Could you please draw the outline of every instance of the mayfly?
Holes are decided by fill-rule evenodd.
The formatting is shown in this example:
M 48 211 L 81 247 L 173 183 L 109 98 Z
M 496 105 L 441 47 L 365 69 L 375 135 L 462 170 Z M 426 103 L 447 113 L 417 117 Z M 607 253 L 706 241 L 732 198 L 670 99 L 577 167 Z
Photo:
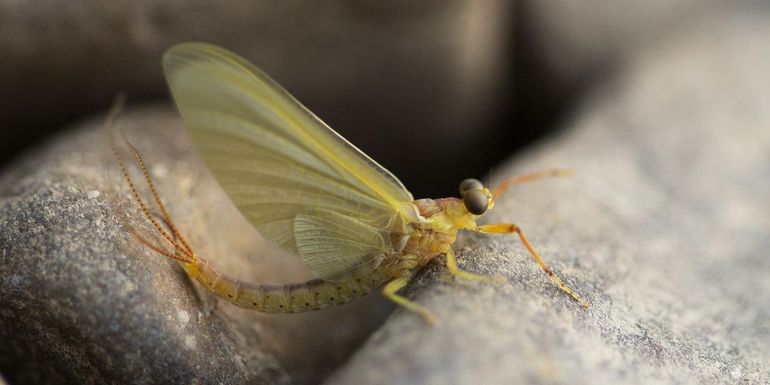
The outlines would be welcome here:
M 188 275 L 222 298 L 239 306 L 269 313 L 294 313 L 320 309 L 350 301 L 380 287 L 387 298 L 433 323 L 438 320 L 428 309 L 398 294 L 416 270 L 438 256 L 445 256 L 449 273 L 460 278 L 505 282 L 505 277 L 479 275 L 460 270 L 452 246 L 460 229 L 486 233 L 515 233 L 540 267 L 556 285 L 586 308 L 588 303 L 564 283 L 547 266 L 519 227 L 513 224 L 477 225 L 476 218 L 493 207 L 496 199 L 511 185 L 545 177 L 560 175 L 566 171 L 553 170 L 507 179 L 491 190 L 475 179 L 465 179 L 459 186 L 460 198 L 415 199 L 397 178 L 325 124 L 259 69 L 244 59 L 224 49 L 204 43 L 184 43 L 171 48 L 164 54 L 163 69 L 173 97 L 194 143 L 220 185 L 243 215 L 273 244 L 300 258 L 318 278 L 306 282 L 280 285 L 244 282 L 220 271 L 205 259 L 195 253 L 176 226 L 162 203 L 138 151 L 126 141 L 127 148 L 143 173 L 159 213 L 157 218 L 139 194 L 123 159 L 113 143 L 113 151 L 135 199 L 168 248 L 134 234 L 153 250 L 179 262 Z

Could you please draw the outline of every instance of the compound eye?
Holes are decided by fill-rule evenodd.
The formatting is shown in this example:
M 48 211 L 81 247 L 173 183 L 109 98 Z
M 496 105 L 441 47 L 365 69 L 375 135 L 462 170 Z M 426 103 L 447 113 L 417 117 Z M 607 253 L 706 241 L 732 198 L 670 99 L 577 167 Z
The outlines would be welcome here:
M 462 181 L 459 186 L 459 191 L 461 196 L 465 195 L 466 192 L 470 190 L 476 190 L 476 189 L 480 190 L 483 188 L 483 184 L 479 181 L 477 179 L 469 178 Z
M 485 192 L 479 188 L 480 189 L 476 189 L 468 190 L 462 195 L 464 205 L 469 212 L 475 215 L 479 215 L 484 214 L 487 210 L 489 203 L 489 198 Z

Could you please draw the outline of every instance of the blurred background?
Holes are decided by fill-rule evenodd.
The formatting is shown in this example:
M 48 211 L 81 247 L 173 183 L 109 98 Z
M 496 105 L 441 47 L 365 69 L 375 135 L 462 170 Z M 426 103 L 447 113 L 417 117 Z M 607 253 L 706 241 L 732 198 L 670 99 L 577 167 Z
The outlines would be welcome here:
M 42 5 L 34 2 L 0 2 L 0 126 L 5 130 L 0 145 L 0 164 L 83 118 L 104 113 L 117 93 L 126 92 L 132 105 L 169 101 L 160 66 L 162 52 L 176 43 L 193 40 L 209 41 L 235 51 L 258 65 L 331 126 L 403 180 L 416 197 L 454 195 L 458 181 L 466 177 L 484 177 L 492 167 L 524 145 L 554 129 L 584 92 L 610 76 L 625 54 L 675 32 L 681 25 L 728 8 L 761 6 L 762 1 L 724 4 L 716 1 L 556 2 L 485 0 L 283 2 L 181 0 L 161 2 L 143 0 L 111 2 L 51 0 Z
M 636 47 L 654 41 L 685 22 L 728 6 L 719 2 L 686 0 L 620 3 L 600 1 L 573 2 L 503 1 L 377 1 L 279 2 L 182 0 L 162 2 L 148 1 L 116 2 L 51 0 L 43 5 L 32 2 L 3 2 L 0 7 L 0 126 L 5 129 L 0 148 L 0 162 L 7 163 L 17 154 L 82 119 L 106 111 L 116 93 L 126 92 L 132 105 L 169 101 L 160 66 L 161 54 L 173 44 L 193 40 L 209 41 L 234 51 L 257 64 L 336 130 L 398 176 L 417 197 L 454 195 L 459 179 L 485 176 L 493 166 L 522 146 L 554 129 L 583 92 L 612 74 L 615 64 Z
M 241 1 L 212 2 L 199 0 L 110 2 L 84 0 L 75 2 L 53 0 L 43 5 L 31 2 L 2 2 L 0 8 L 0 126 L 5 128 L 0 148 L 0 163 L 5 164 L 23 151 L 82 119 L 104 113 L 117 93 L 126 92 L 131 105 L 169 101 L 159 62 L 164 51 L 177 42 L 200 40 L 222 45 L 256 63 L 322 119 L 398 176 L 417 197 L 454 195 L 458 181 L 469 176 L 481 177 L 503 158 L 550 129 L 587 82 L 603 71 L 627 42 L 647 34 L 640 26 L 649 21 L 665 26 L 670 5 L 642 5 L 647 19 L 624 23 L 634 14 L 618 6 L 599 7 L 595 2 L 576 6 L 493 0 L 477 1 L 397 1 L 263 2 Z M 609 25 L 590 24 L 592 18 L 600 19 Z

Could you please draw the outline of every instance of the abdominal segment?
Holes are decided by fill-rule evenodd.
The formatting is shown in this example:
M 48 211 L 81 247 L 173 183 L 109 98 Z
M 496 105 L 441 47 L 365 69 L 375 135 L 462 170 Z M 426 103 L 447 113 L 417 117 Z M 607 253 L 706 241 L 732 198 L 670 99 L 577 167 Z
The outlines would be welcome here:
M 269 313 L 295 313 L 323 309 L 331 306 L 349 302 L 366 294 L 378 288 L 391 279 L 390 275 L 376 270 L 367 274 L 336 282 L 316 279 L 301 283 L 281 284 L 257 284 L 240 280 L 220 272 L 206 261 L 199 258 L 196 262 L 182 265 L 189 274 L 217 295 L 241 307 Z

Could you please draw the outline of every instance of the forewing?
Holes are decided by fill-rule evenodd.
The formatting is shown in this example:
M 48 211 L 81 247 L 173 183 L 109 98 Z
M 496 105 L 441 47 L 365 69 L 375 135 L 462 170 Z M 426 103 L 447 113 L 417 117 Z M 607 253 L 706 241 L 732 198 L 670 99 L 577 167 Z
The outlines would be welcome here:
M 164 70 L 172 93 L 192 139 L 220 184 L 245 217 L 266 237 L 280 247 L 301 257 L 317 275 L 329 279 L 371 266 L 378 256 L 393 250 L 388 241 L 391 229 L 397 224 L 416 220 L 412 196 L 394 176 L 327 126 L 257 68 L 238 56 L 220 48 L 203 43 L 187 43 L 171 48 L 164 57 Z M 314 237 L 307 232 L 310 227 L 324 236 Z M 384 241 L 365 248 L 364 244 L 378 239 Z

